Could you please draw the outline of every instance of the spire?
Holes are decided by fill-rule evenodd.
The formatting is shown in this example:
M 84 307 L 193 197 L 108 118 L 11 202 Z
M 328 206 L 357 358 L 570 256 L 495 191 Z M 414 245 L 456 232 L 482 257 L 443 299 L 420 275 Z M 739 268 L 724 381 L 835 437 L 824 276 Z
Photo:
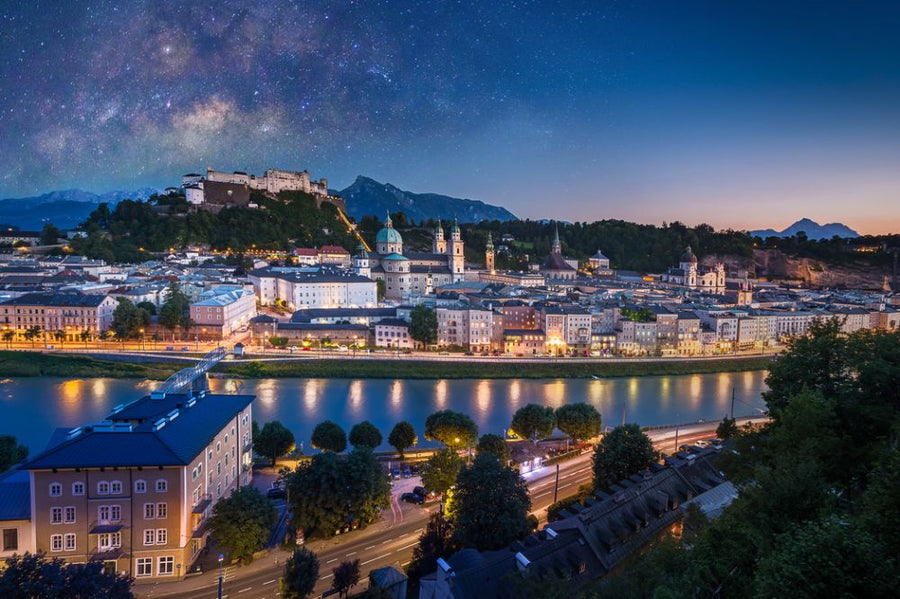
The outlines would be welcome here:
M 561 254 L 561 243 L 559 237 L 558 228 L 558 224 L 555 223 L 555 228 L 554 237 L 551 250 L 551 254 Z
M 493 250 L 494 248 L 492 237 L 491 233 L 489 231 L 486 245 L 486 249 L 489 250 Z
M 389 211 L 390 210 L 386 210 L 386 215 L 385 226 L 389 228 L 392 228 L 392 220 Z

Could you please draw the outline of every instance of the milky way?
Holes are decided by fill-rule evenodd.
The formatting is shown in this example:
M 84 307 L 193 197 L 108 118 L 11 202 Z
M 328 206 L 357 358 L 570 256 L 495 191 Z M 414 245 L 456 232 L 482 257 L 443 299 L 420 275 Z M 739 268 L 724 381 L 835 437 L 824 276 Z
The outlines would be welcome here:
M 900 229 L 900 2 L 797 2 L 621 2 L 609 0 L 412 2 L 150 1 L 0 0 L 0 198 L 74 187 L 97 191 L 178 184 L 180 175 L 212 166 L 220 170 L 306 169 L 340 189 L 360 173 L 415 191 L 433 191 L 503 204 L 519 215 L 577 220 L 612 217 L 648 222 L 679 220 L 737 227 L 783 226 L 805 215 L 820 221 L 842 220 L 862 230 Z

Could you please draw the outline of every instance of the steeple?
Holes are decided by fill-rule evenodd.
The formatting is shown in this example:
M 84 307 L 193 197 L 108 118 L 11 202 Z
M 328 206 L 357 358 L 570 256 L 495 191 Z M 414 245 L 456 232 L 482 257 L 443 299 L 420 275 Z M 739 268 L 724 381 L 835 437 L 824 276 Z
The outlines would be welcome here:
M 486 268 L 489 272 L 494 273 L 495 271 L 495 254 L 494 247 L 491 235 L 489 231 L 485 250 L 485 262 Z
M 494 250 L 494 247 L 491 234 L 489 231 L 485 249 Z
M 384 223 L 386 228 L 393 228 L 392 220 L 390 215 L 389 210 L 386 210 L 386 218 L 385 223 Z
M 438 218 L 437 224 L 434 230 L 433 245 L 432 251 L 436 254 L 445 254 L 447 250 L 447 246 L 441 221 Z
M 561 254 L 561 243 L 559 237 L 558 230 L 558 226 L 559 225 L 555 224 L 555 229 L 554 238 L 551 249 L 551 254 Z

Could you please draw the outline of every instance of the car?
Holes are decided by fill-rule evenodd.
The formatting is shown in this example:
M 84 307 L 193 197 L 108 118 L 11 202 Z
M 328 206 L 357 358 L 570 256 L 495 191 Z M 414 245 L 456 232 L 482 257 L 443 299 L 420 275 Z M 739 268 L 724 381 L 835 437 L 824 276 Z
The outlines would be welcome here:
M 420 468 L 418 464 L 414 464 L 410 466 L 410 469 L 413 475 L 419 475 L 420 471 Z
M 401 471 L 399 467 L 395 466 L 390 469 L 390 473 L 393 478 L 400 478 L 401 474 Z
M 427 497 L 429 494 L 424 487 L 420 486 L 417 486 L 413 488 L 413 493 L 420 495 L 423 497 Z
M 421 504 L 425 502 L 425 497 L 421 495 L 414 493 L 408 492 L 404 493 L 400 496 L 400 500 L 409 503 L 417 504 Z
M 181 351 L 190 351 L 189 347 L 187 346 L 182 346 L 180 350 Z
M 166 349 L 166 351 L 174 351 L 174 347 L 172 346 L 168 346 L 164 349 Z
M 702 439 L 695 442 L 694 445 L 701 448 L 706 448 L 710 446 L 710 442 L 707 440 Z
M 404 478 L 408 478 L 412 476 L 412 472 L 410 467 L 405 465 L 402 469 L 402 477 Z
M 274 486 L 267 491 L 267 497 L 271 499 L 282 499 L 286 498 L 286 490 L 278 486 Z

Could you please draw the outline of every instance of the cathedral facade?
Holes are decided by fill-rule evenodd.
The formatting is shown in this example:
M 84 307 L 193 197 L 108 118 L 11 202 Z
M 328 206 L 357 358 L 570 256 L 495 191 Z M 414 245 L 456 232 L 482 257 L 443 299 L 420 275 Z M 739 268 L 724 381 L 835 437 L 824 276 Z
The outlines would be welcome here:
M 701 267 L 696 256 L 688 245 L 680 259 L 678 267 L 669 269 L 662 277 L 662 281 L 712 293 L 724 293 L 726 285 L 725 280 L 725 268 L 723 263 L 717 263 L 713 268 Z
M 463 280 L 465 276 L 464 245 L 458 225 L 455 221 L 447 239 L 440 221 L 435 229 L 431 252 L 404 252 L 402 236 L 394 227 L 388 214 L 384 227 L 376 234 L 375 253 L 368 253 L 361 247 L 354 259 L 354 269 L 357 274 L 385 282 L 385 299 L 400 301 L 416 296 L 430 294 L 436 287 Z

